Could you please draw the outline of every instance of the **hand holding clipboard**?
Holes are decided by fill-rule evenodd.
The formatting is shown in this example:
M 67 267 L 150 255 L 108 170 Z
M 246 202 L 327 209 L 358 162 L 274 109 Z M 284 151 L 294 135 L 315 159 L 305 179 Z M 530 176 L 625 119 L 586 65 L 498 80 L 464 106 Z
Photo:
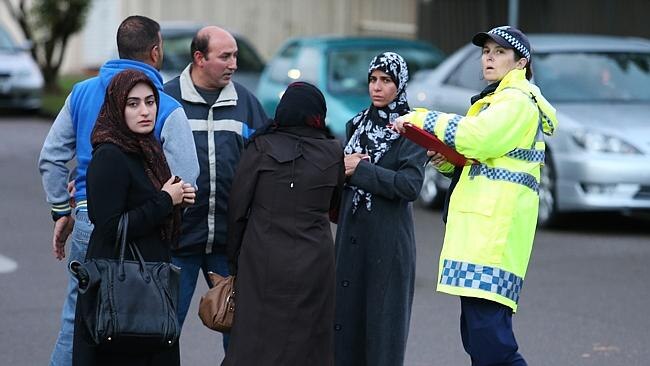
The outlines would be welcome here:
M 410 140 L 423 147 L 428 150 L 435 151 L 445 156 L 448 161 L 454 165 L 461 167 L 467 164 L 467 158 L 442 142 L 442 141 L 435 136 L 407 122 L 402 124 L 403 129 L 396 128 L 397 131 Z

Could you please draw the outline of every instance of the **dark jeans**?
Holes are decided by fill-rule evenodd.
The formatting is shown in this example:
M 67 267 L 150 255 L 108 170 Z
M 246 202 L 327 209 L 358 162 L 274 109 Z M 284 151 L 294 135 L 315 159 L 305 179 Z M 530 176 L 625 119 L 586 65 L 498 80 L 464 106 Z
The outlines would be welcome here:
M 527 366 L 526 360 L 518 353 L 518 346 L 512 328 L 512 310 L 508 307 L 492 301 L 469 297 L 460 297 L 461 303 L 461 316 L 460 320 L 461 336 L 465 351 L 471 356 L 472 366 Z
M 226 255 L 222 253 L 213 253 L 209 254 L 202 254 L 183 256 L 172 256 L 172 263 L 181 268 L 181 275 L 177 314 L 180 325 L 184 323 L 195 289 L 198 278 L 199 269 L 201 270 L 206 281 L 211 288 L 211 284 L 208 275 L 208 270 L 226 277 L 229 273 L 228 264 Z M 224 352 L 227 348 L 229 339 L 229 334 L 223 333 L 223 344 Z

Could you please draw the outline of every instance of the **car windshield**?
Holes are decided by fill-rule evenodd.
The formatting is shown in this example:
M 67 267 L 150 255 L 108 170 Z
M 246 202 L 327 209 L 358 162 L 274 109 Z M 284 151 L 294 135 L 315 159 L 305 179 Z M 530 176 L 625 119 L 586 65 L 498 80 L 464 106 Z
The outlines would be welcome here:
M 533 66 L 535 82 L 540 88 L 547 99 L 553 102 L 650 102 L 650 53 L 620 53 L 549 53 L 535 54 L 533 58 Z
M 9 36 L 9 34 L 2 29 L 0 29 L 0 50 L 14 50 L 16 47 L 13 41 Z
M 368 94 L 368 80 L 367 76 L 369 64 L 373 57 L 381 53 L 386 51 L 386 47 L 376 48 L 354 48 L 334 50 L 330 51 L 328 55 L 328 88 L 331 93 L 343 93 Z M 405 58 L 409 69 L 409 74 L 414 75 L 418 70 L 435 68 L 441 61 L 443 57 L 440 53 L 431 50 L 425 49 L 390 47 L 390 50 L 399 54 Z
M 163 35 L 164 42 L 163 46 L 164 51 L 163 64 L 162 70 L 171 70 L 180 72 L 191 62 L 190 49 L 190 45 L 194 34 L 186 34 L 188 35 L 166 37 Z

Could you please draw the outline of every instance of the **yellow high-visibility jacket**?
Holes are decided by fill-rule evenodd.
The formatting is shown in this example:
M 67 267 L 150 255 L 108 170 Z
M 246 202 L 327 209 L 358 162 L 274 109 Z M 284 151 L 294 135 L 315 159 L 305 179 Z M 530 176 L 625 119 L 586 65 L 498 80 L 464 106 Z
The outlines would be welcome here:
M 474 103 L 465 117 L 433 111 L 419 110 L 408 115 L 405 119 L 433 134 L 466 157 L 474 159 L 477 163 L 465 166 L 450 199 L 445 237 L 440 259 L 437 290 L 449 294 L 488 299 L 505 305 L 516 311 L 533 244 L 539 203 L 538 191 L 540 179 L 540 168 L 544 161 L 544 134 L 551 135 L 558 125 L 555 110 L 542 95 L 539 89 L 525 80 L 525 70 L 514 69 L 507 74 L 493 93 Z M 449 170 L 448 164 L 440 170 Z

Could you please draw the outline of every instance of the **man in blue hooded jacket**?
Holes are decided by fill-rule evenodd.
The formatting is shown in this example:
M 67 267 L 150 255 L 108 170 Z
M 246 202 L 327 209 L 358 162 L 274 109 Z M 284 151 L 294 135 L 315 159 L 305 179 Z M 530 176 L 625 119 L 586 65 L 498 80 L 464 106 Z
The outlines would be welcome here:
M 163 91 L 162 78 L 158 71 L 162 65 L 163 47 L 159 24 L 153 20 L 142 16 L 130 16 L 123 21 L 117 30 L 117 45 L 120 58 L 106 62 L 100 69 L 99 75 L 76 84 L 56 118 L 45 140 L 38 163 L 47 200 L 52 206 L 51 214 L 55 223 L 52 243 L 54 256 L 61 261 L 65 256 L 65 245 L 68 235 L 72 232 L 69 260 L 83 261 L 93 227 L 88 217 L 86 198 L 86 171 L 92 155 L 90 137 L 104 99 L 106 89 L 113 76 L 126 69 L 134 69 L 144 72 L 154 83 L 160 92 L 160 98 L 154 134 L 160 140 L 172 174 L 180 177 L 185 181 L 195 185 L 199 172 L 199 167 L 192 134 L 185 112 L 179 103 Z M 68 284 L 67 293 L 62 312 L 62 325 L 51 358 L 50 365 L 61 365 L 68 366 L 72 364 L 72 344 L 76 301 L 77 281 L 70 274 Z M 66 164 L 76 157 L 76 165 L 74 183 L 74 201 L 70 196 L 68 188 L 69 170 Z

